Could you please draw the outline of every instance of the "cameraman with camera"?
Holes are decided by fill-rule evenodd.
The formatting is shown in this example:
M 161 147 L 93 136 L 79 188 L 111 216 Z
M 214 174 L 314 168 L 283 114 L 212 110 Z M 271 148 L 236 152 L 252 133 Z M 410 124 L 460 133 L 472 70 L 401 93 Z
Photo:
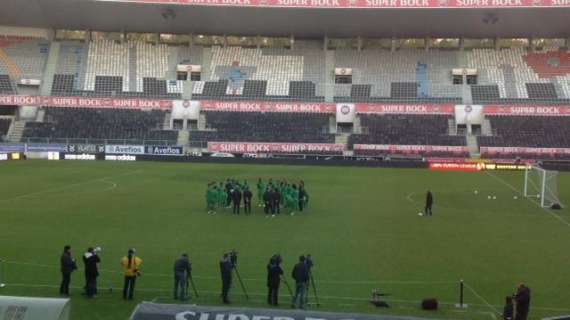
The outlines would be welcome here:
M 85 288 L 85 293 L 88 298 L 94 298 L 97 293 L 97 278 L 99 275 L 98 268 L 97 264 L 101 261 L 97 253 L 101 251 L 101 247 L 92 248 L 94 247 L 89 247 L 83 256 L 83 260 L 85 267 L 85 277 L 86 281 Z
M 235 254 L 231 253 L 225 253 L 221 259 L 219 264 L 220 268 L 222 283 L 222 291 L 221 296 L 224 304 L 230 304 L 228 297 L 232 281 L 233 262 Z
M 62 295 L 69 296 L 69 289 L 71 277 L 71 273 L 77 269 L 76 260 L 72 257 L 71 252 L 71 247 L 68 245 L 66 245 L 60 259 L 60 263 L 62 276 L 62 280 L 59 293 Z
M 272 256 L 267 267 L 267 285 L 269 290 L 268 293 L 268 305 L 278 306 L 278 295 L 281 277 L 284 273 L 280 265 L 282 261 L 281 256 L 278 254 Z
M 191 263 L 189 259 L 188 254 L 184 253 L 174 262 L 174 273 L 175 277 L 174 296 L 174 300 L 180 299 L 181 301 L 185 301 L 189 299 L 188 288 L 188 283 L 191 278 L 191 274 L 192 268 Z
M 123 292 L 123 300 L 132 300 L 133 298 L 136 278 L 141 275 L 139 268 L 142 263 L 142 259 L 134 255 L 136 251 L 134 248 L 130 248 L 126 257 L 121 258 L 121 265 L 123 269 L 125 278 Z

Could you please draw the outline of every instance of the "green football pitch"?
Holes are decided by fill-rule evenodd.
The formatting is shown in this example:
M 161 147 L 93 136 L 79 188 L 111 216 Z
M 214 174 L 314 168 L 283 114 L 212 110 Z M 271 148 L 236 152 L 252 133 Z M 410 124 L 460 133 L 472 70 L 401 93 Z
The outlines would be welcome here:
M 0 164 L 0 250 L 2 282 L 7 284 L 0 294 L 11 295 L 57 297 L 60 278 L 58 265 L 62 247 L 69 243 L 78 262 L 87 246 L 102 246 L 98 297 L 90 301 L 81 296 L 83 264 L 72 278 L 72 319 L 127 319 L 136 304 L 142 300 L 172 303 L 173 261 L 183 252 L 188 252 L 193 263 L 195 284 L 201 296 L 190 301 L 202 305 L 220 304 L 219 258 L 225 252 L 235 248 L 239 253 L 239 271 L 251 298 L 246 301 L 237 282 L 231 292 L 232 304 L 238 306 L 266 307 L 266 264 L 273 253 L 281 253 L 289 283 L 291 270 L 299 255 L 311 252 L 315 263 L 314 274 L 321 306 L 310 305 L 310 309 L 383 314 L 408 315 L 448 319 L 495 319 L 506 296 L 513 293 L 518 283 L 525 282 L 532 290 L 531 319 L 570 313 L 570 214 L 567 209 L 556 212 L 545 210 L 518 195 L 523 183 L 523 172 L 433 172 L 417 169 L 380 169 L 349 167 L 328 167 L 162 163 L 139 162 L 135 163 L 17 161 Z M 248 179 L 251 186 L 258 177 L 305 181 L 311 200 L 307 213 L 266 218 L 258 206 L 250 216 L 236 216 L 222 210 L 215 215 L 207 215 L 205 207 L 205 190 L 208 182 L 227 178 Z M 122 276 L 119 261 L 131 246 L 144 261 L 133 303 L 121 299 Z M 388 294 L 389 309 L 377 309 L 367 302 L 374 288 Z M 434 193 L 434 216 L 429 218 L 418 216 L 428 188 Z M 570 205 L 570 174 L 561 174 L 558 178 L 561 202 Z M 436 297 L 442 305 L 438 312 L 420 311 L 420 300 L 428 297 Z M 465 298 L 468 308 L 461 310 L 454 307 L 459 298 L 458 281 L 465 280 Z M 285 286 L 281 286 L 281 308 L 289 308 L 290 299 Z

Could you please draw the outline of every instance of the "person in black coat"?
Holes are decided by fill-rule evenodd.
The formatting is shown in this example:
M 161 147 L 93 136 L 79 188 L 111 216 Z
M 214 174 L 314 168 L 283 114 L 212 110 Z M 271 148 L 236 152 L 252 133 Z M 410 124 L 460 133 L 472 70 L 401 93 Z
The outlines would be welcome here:
M 267 271 L 268 301 L 268 305 L 278 306 L 278 295 L 281 277 L 284 273 L 280 265 L 281 261 L 280 255 L 274 255 L 270 260 L 267 266 Z
M 229 304 L 230 302 L 228 297 L 229 295 L 229 291 L 231 287 L 232 279 L 233 264 L 229 255 L 229 254 L 225 253 L 219 263 L 220 267 L 220 271 L 222 280 L 222 292 L 221 296 L 224 304 Z
M 62 281 L 60 287 L 59 293 L 62 295 L 69 296 L 69 289 L 71 277 L 72 272 L 77 269 L 76 261 L 71 254 L 71 247 L 68 245 L 66 245 L 62 254 L 60 258 L 60 264 L 61 268 L 60 268 L 62 275 Z
M 302 212 L 304 208 L 306 195 L 306 192 L 303 185 L 299 185 L 298 196 L 298 203 L 299 211 Z
M 304 256 L 300 256 L 299 261 L 295 266 L 292 272 L 292 277 L 295 281 L 296 285 L 295 293 L 292 302 L 292 308 L 296 308 L 305 309 L 306 302 L 305 295 L 307 291 L 307 285 L 309 281 L 310 277 Z
M 518 288 L 515 296 L 516 308 L 515 320 L 526 320 L 528 316 L 531 298 L 530 289 L 523 284 L 520 284 Z
M 431 190 L 430 192 L 429 189 L 426 196 L 425 215 L 428 216 L 432 216 L 433 194 L 432 196 Z
M 97 277 L 99 276 L 98 267 L 98 263 L 100 263 L 100 259 L 97 253 L 101 249 L 97 248 L 95 249 L 91 247 L 86 250 L 88 251 L 83 255 L 83 260 L 85 267 L 85 273 L 86 283 L 85 287 L 86 291 L 86 296 L 89 298 L 93 298 L 97 293 Z
M 505 305 L 503 309 L 503 313 L 502 316 L 503 320 L 513 320 L 514 310 L 513 299 L 511 296 L 507 296 L 505 299 Z
M 242 198 L 242 194 L 239 188 L 235 188 L 233 191 L 232 195 L 233 209 L 233 213 L 236 214 L 240 214 L 240 207 Z
M 246 188 L 243 193 L 244 206 L 244 210 L 246 214 L 251 214 L 251 203 L 253 194 L 252 193 L 249 189 L 250 188 Z

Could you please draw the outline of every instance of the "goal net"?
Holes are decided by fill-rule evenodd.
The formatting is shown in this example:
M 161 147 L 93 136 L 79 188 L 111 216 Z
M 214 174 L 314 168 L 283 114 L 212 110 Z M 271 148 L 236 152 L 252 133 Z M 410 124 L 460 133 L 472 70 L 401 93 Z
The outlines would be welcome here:
M 528 198 L 536 198 L 541 207 L 550 208 L 554 205 L 561 205 L 558 194 L 558 171 L 546 170 L 537 166 L 530 166 L 525 170 L 524 189 L 523 195 Z

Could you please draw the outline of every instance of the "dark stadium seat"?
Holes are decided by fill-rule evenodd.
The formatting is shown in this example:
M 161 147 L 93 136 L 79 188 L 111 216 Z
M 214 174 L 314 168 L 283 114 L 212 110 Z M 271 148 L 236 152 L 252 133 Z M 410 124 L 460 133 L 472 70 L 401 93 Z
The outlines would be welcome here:
M 353 84 L 351 87 L 350 96 L 351 98 L 356 99 L 359 101 L 367 100 L 370 98 L 371 94 L 371 85 L 361 84 Z
M 471 88 L 472 98 L 475 103 L 478 102 L 499 101 L 501 99 L 498 86 L 496 85 L 472 85 Z
M 123 90 L 123 81 L 122 77 L 114 76 L 95 76 L 95 85 L 94 90 L 96 93 L 109 95 L 110 96 L 114 96 L 119 95 Z
M 558 97 L 553 83 L 526 83 L 527 92 L 530 99 L 557 99 Z
M 570 148 L 570 117 L 520 116 L 486 116 L 490 121 L 494 132 L 493 136 L 483 136 L 479 137 L 479 145 L 482 147 L 517 147 L 540 148 Z M 527 158 L 527 155 L 518 155 Z M 515 157 L 510 154 L 510 158 Z
M 177 139 L 177 131 L 161 130 L 165 116 L 165 112 L 156 110 L 150 111 L 111 109 L 73 108 L 46 108 L 44 122 L 27 122 L 23 136 L 27 138 L 77 139 L 94 140 L 101 141 L 107 139 L 127 140 L 127 144 L 138 144 L 144 141 L 148 144 L 175 144 Z
M 267 89 L 267 81 L 263 80 L 245 80 L 244 83 L 243 92 L 242 96 L 245 98 L 252 98 L 261 99 L 265 98 L 266 93 Z
M 405 99 L 410 99 L 408 98 L 414 99 L 418 97 L 418 83 L 414 82 L 395 82 L 391 84 L 391 91 L 390 95 L 392 98 Z
M 208 141 L 233 142 L 293 142 L 316 143 L 334 143 L 335 139 L 334 135 L 326 133 L 329 125 L 329 115 L 323 114 L 283 113 L 217 112 L 205 112 L 208 130 L 211 131 L 195 131 L 191 132 L 190 139 L 194 145 L 202 146 Z
M 448 135 L 448 120 L 451 116 L 443 115 L 360 115 L 362 129 L 366 132 L 362 134 L 354 134 L 349 137 L 349 148 L 353 148 L 354 144 L 402 145 L 441 146 L 465 146 L 465 137 L 461 136 L 452 136 Z M 355 154 L 364 155 L 382 155 L 384 152 L 355 150 Z M 430 153 L 431 156 L 463 156 L 467 154 L 447 153 Z
M 10 77 L 7 75 L 0 75 L 0 93 L 5 94 L 14 94 L 15 92 L 15 90 L 12 84 Z
M 291 81 L 289 84 L 289 96 L 293 98 L 297 98 L 302 100 L 305 99 L 311 99 L 315 98 L 316 94 L 316 89 L 314 83 L 309 81 Z

